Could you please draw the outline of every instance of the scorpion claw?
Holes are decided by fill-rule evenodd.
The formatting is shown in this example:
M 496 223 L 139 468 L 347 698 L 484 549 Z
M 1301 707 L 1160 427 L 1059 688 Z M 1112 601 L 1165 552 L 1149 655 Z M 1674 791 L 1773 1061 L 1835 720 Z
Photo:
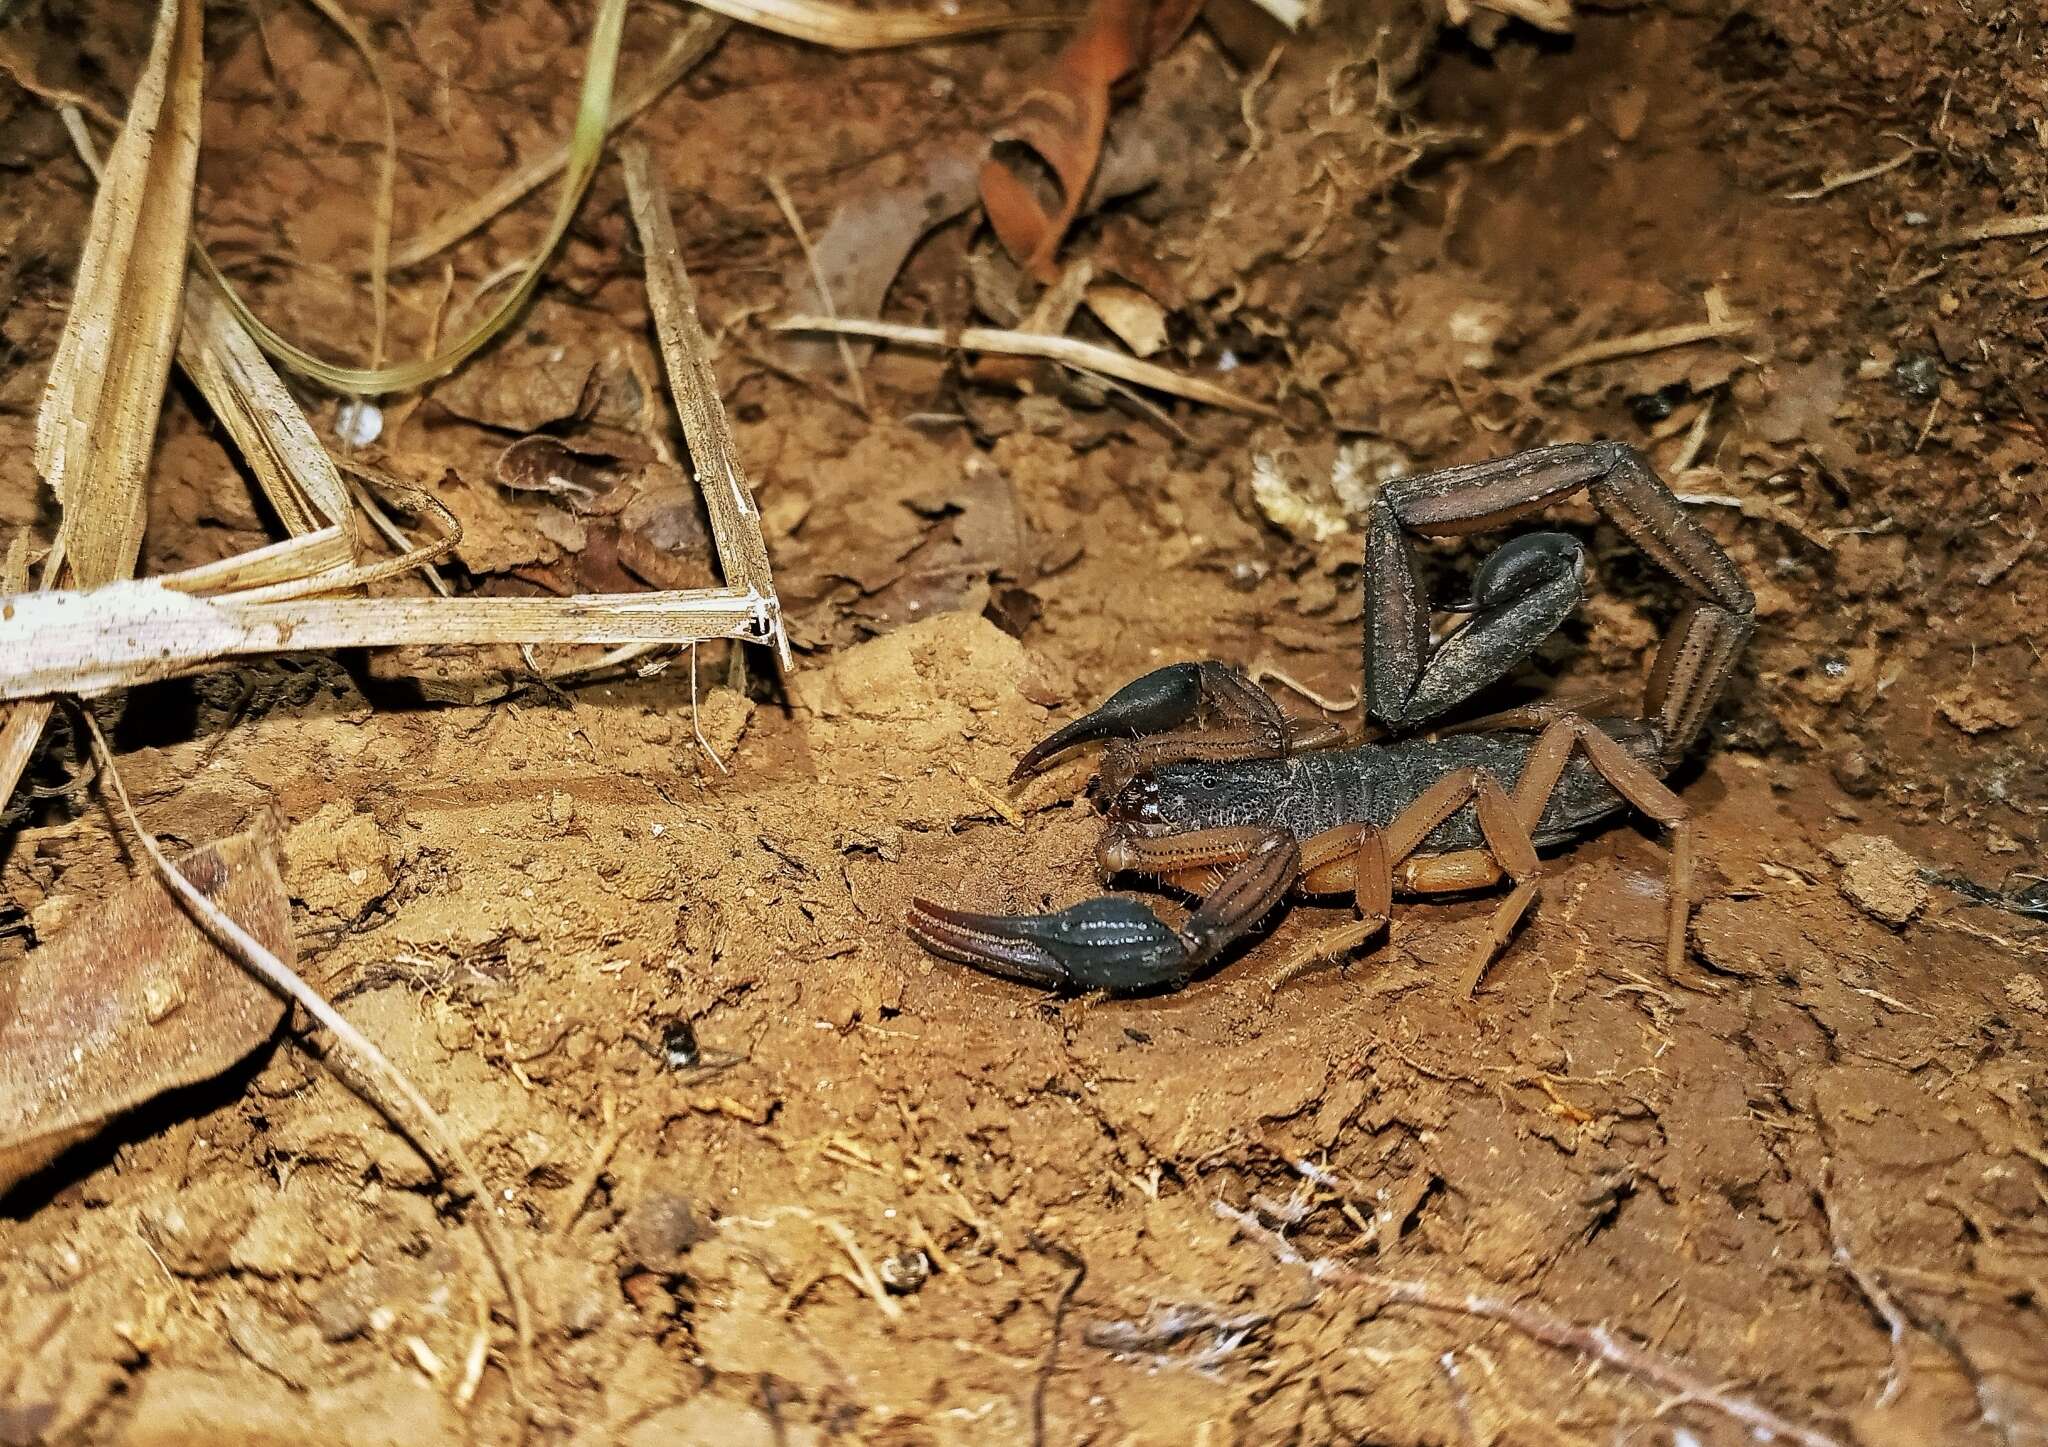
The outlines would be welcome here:
M 913 900 L 906 917 L 907 929 L 922 944 L 940 955 L 1044 985 L 1127 992 L 1164 987 L 1175 988 L 1184 983 L 1192 954 L 1187 941 L 1142 903 L 1106 895 L 1056 913 L 1037 915 L 988 915 L 955 910 L 921 899 Z
M 1208 715 L 1249 730 L 1263 739 L 1276 757 L 1287 753 L 1291 736 L 1285 716 L 1274 701 L 1238 669 L 1217 662 L 1185 662 L 1160 667 L 1124 686 L 1094 711 L 1066 724 L 1024 754 L 1012 774 L 1013 781 L 1036 772 L 1046 761 L 1076 745 L 1114 738 L 1127 738 L 1171 732 Z

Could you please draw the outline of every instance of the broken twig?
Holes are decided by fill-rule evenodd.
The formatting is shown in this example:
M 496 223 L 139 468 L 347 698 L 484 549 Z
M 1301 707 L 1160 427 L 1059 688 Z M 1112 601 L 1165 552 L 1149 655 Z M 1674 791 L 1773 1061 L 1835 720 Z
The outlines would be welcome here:
M 1574 347 L 1507 385 L 1509 391 L 1526 392 L 1554 375 L 1582 366 L 1665 350 L 1685 345 L 1746 335 L 1755 328 L 1756 318 L 1740 315 L 1654 329 Z
M 1059 336 L 990 328 L 940 329 L 866 320 L 797 314 L 773 325 L 775 330 L 850 334 L 912 345 L 1040 358 L 1233 411 L 1270 418 L 1280 416 L 1273 407 L 1210 382 L 1186 376 L 1108 348 Z
M 1301 1266 L 1320 1284 L 1372 1292 L 1395 1304 L 1498 1322 L 1542 1344 L 1588 1356 L 1685 1401 L 1693 1401 L 1740 1422 L 1761 1438 L 1778 1438 L 1807 1447 L 1843 1447 L 1841 1440 L 1790 1420 L 1758 1402 L 1720 1387 L 1680 1360 L 1623 1339 L 1604 1324 L 1587 1325 L 1516 1302 L 1441 1287 L 1422 1280 L 1361 1271 L 1329 1258 L 1305 1258 L 1279 1233 L 1264 1225 L 1252 1214 L 1215 1201 L 1214 1212 L 1263 1245 L 1282 1263 Z

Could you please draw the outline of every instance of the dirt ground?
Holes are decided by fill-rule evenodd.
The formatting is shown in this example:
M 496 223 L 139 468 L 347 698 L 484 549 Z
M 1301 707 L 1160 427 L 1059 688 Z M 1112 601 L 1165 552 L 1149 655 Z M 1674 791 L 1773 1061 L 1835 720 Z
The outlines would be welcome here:
M 2042 235 L 1966 243 L 1954 232 L 2048 209 L 2048 30 L 2030 5 L 1703 0 L 1582 7 L 1571 37 L 1394 0 L 1353 0 L 1263 65 L 1222 11 L 1154 66 L 1112 126 L 1151 146 L 1147 186 L 1082 222 L 1062 253 L 1151 296 L 1170 323 L 1164 362 L 1279 402 L 1284 423 L 1154 398 L 1141 408 L 1036 370 L 1018 388 L 906 350 L 867 359 L 865 414 L 834 359 L 813 371 L 765 323 L 803 304 L 800 252 L 762 177 L 783 177 L 811 233 L 993 125 L 1056 42 L 1041 33 L 850 57 L 739 29 L 638 125 L 666 174 L 799 652 L 788 676 L 709 648 L 689 667 L 554 687 L 506 653 L 293 658 L 145 689 L 108 708 L 127 785 L 158 834 L 191 845 L 281 815 L 301 968 L 404 1065 L 465 1141 L 493 1196 L 465 1199 L 331 1069 L 304 1018 L 229 1076 L 156 1103 L 0 1202 L 0 1443 L 265 1441 L 1681 1443 L 1754 1440 L 1715 1404 L 1477 1314 L 1415 1308 L 1308 1259 L 1609 1329 L 1834 1442 L 2048 1443 L 2048 938 L 2044 502 L 2048 267 Z M 1757 588 L 1760 627 L 1699 760 L 1674 780 L 1699 822 L 1699 904 L 1683 969 L 1662 965 L 1664 841 L 1629 823 L 1554 853 L 1534 917 L 1469 999 L 1453 986 L 1493 901 L 1402 903 L 1389 938 L 1275 991 L 1293 950 L 1350 915 L 1303 904 L 1178 995 L 1067 1000 L 926 956 L 899 925 L 910 897 L 1038 910 L 1095 890 L 1088 756 L 1011 791 L 1017 753 L 1136 673 L 1184 657 L 1269 665 L 1341 703 L 1358 680 L 1360 534 L 1316 521 L 1332 469 L 1421 468 L 1598 435 L 1633 441 L 1670 474 Z M 510 595 L 670 584 L 702 539 L 636 562 L 630 530 L 493 481 L 497 453 L 525 433 L 671 451 L 621 184 L 607 168 L 520 331 L 414 405 L 392 405 L 372 455 L 464 519 L 457 586 Z M 368 351 L 363 256 L 380 113 L 353 57 L 309 7 L 212 10 L 199 227 L 277 326 L 338 356 Z M 360 3 L 397 102 L 401 234 L 566 133 L 588 6 Z M 51 109 L 0 86 L 0 530 L 50 525 L 27 442 L 91 195 Z M 90 909 L 132 871 L 62 729 L 0 835 L 0 971 Z M 180 382 L 164 414 L 143 570 L 154 573 L 252 547 L 271 526 L 197 396 Z M 1578 505 L 1562 514 L 1595 543 L 1595 593 L 1531 683 L 1636 682 L 1675 594 Z M 938 229 L 888 295 L 886 316 L 956 326 L 1014 283 L 972 215 Z M 22 4 L 13 31 L 116 108 L 141 58 L 139 7 Z M 419 351 L 446 305 L 540 236 L 544 197 L 394 284 L 392 353 Z M 525 1365 L 469 1220 L 486 1209 L 511 1233 L 538 1329 Z M 1735 316 L 1742 334 L 1529 377 L 1582 343 Z M 647 6 L 629 24 L 628 69 L 682 19 Z

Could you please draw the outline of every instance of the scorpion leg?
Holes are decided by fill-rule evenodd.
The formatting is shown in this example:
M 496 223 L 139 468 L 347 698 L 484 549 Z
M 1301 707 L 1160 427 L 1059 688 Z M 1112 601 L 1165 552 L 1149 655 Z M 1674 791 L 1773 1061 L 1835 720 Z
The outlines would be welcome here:
M 1460 892 L 1490 886 L 1506 874 L 1516 885 L 1491 916 L 1486 936 L 1475 949 L 1463 981 L 1469 995 L 1537 897 L 1540 862 L 1517 803 L 1489 770 L 1461 769 L 1439 779 L 1381 831 L 1370 826 L 1351 826 L 1314 837 L 1304 845 L 1304 860 L 1313 859 L 1348 835 L 1355 841 L 1348 855 L 1331 848 L 1328 862 L 1305 874 L 1310 887 L 1353 890 L 1361 920 L 1330 933 L 1296 956 L 1273 982 L 1276 989 L 1298 977 L 1318 960 L 1335 957 L 1366 941 L 1389 921 L 1394 883 L 1412 893 Z M 1436 829 L 1468 803 L 1475 809 L 1486 848 L 1416 859 L 1412 857 Z
M 1173 875 L 1215 864 L 1235 865 L 1177 930 L 1167 925 L 1144 903 L 1113 896 L 1095 898 L 1056 913 L 1040 915 L 986 915 L 954 910 L 921 899 L 912 901 L 905 923 L 915 939 L 938 954 L 1044 985 L 1127 993 L 1161 988 L 1176 989 L 1267 915 L 1299 873 L 1300 854 L 1292 835 L 1274 829 L 1220 829 L 1157 840 L 1106 841 L 1104 866 Z
M 1656 774 L 1598 726 L 1582 717 L 1566 716 L 1546 726 L 1529 753 L 1515 792 L 1515 811 L 1528 830 L 1534 831 L 1575 750 L 1583 750 L 1595 769 L 1625 800 L 1661 825 L 1671 837 L 1672 850 L 1668 884 L 1668 910 L 1665 954 L 1667 971 L 1675 973 L 1684 959 L 1693 869 L 1693 844 L 1688 807 Z
M 1694 863 L 1689 808 L 1654 772 L 1596 724 L 1582 717 L 1567 715 L 1548 722 L 1529 752 L 1513 796 L 1513 826 L 1525 836 L 1533 835 L 1574 752 L 1581 749 L 1600 776 L 1629 803 L 1661 825 L 1672 839 L 1665 952 L 1667 970 L 1675 972 L 1684 956 Z M 1490 847 L 1410 860 L 1398 873 L 1402 888 L 1413 893 L 1457 892 L 1493 884 L 1504 871 L 1518 880 L 1517 890 L 1498 909 L 1489 933 L 1497 949 L 1533 898 L 1533 878 L 1517 875 L 1480 807 L 1480 821 Z M 1480 959 L 1470 977 L 1474 985 L 1488 960 Z
M 1351 923 L 1323 932 L 1299 949 L 1269 984 L 1274 993 L 1323 962 L 1337 960 L 1366 943 L 1391 923 L 1392 871 L 1383 830 L 1370 825 L 1336 827 L 1302 842 L 1303 891 L 1315 894 L 1352 893 L 1359 917 Z
M 1287 754 L 1292 743 L 1288 721 L 1272 697 L 1235 666 L 1212 662 L 1168 664 L 1125 685 L 1096 710 L 1065 725 L 1028 751 L 1013 770 L 1013 779 L 1030 775 L 1059 753 L 1082 743 L 1114 738 L 1136 738 L 1167 733 L 1194 723 L 1219 722 L 1226 727 L 1215 737 L 1219 746 L 1235 746 L 1239 751 L 1226 757 L 1278 757 Z

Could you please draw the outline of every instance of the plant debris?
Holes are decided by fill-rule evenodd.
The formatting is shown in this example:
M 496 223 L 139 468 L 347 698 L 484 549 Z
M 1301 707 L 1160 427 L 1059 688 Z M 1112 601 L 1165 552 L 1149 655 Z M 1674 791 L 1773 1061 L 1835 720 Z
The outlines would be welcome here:
M 284 1016 L 285 1002 L 244 970 L 154 877 L 139 878 L 7 971 L 0 1020 L 0 1195 L 71 1146 L 159 1095 L 219 1075 L 269 1039 Z M 282 958 L 293 954 L 289 907 L 275 858 L 276 830 L 269 823 L 186 855 L 178 866 L 204 893 Z

